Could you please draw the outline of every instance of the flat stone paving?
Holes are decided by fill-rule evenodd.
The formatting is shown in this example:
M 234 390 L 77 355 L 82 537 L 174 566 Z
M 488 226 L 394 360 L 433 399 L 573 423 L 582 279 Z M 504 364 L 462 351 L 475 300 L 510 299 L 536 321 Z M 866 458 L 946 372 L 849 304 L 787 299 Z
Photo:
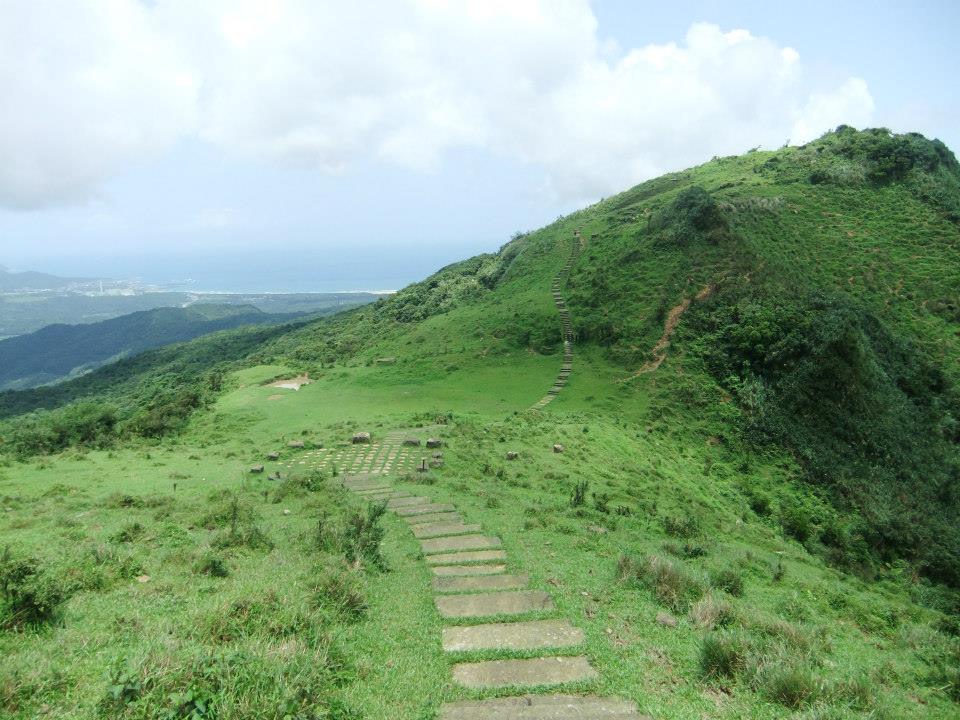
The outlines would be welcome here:
M 399 516 L 408 516 L 439 513 L 444 512 L 455 512 L 455 506 L 447 503 L 430 503 L 405 507 L 399 507 L 394 510 Z
M 584 655 L 573 657 L 550 657 L 516 660 L 502 660 L 455 664 L 452 670 L 454 682 L 466 688 L 496 688 L 534 686 L 546 686 L 594 680 L 598 678 L 598 674 Z
M 504 574 L 483 576 L 437 578 L 433 579 L 433 588 L 435 592 L 450 593 L 462 593 L 520 589 L 526 588 L 528 581 L 528 575 L 511 575 Z
M 427 523 L 446 522 L 462 522 L 462 518 L 457 512 L 447 511 L 448 512 L 432 513 L 403 517 L 409 524 L 414 525 Z
M 470 551 L 430 555 L 426 557 L 426 562 L 431 565 L 461 564 L 475 562 L 485 562 L 501 560 L 506 560 L 506 553 L 502 550 L 480 550 L 478 551 Z
M 549 695 L 545 696 L 527 696 L 479 700 L 470 700 L 447 704 L 442 707 L 437 720 L 650 720 L 647 716 L 638 714 L 632 702 L 617 699 L 592 696 Z
M 417 505 L 417 506 L 431 503 L 431 499 L 427 497 L 417 496 L 408 496 L 406 497 L 398 497 L 393 499 L 388 502 L 388 508 L 392 509 L 412 505 Z
M 435 604 L 441 616 L 445 618 L 464 618 L 527 613 L 553 609 L 554 604 L 550 595 L 544 591 L 534 590 L 519 590 L 482 593 L 440 596 L 435 598 Z
M 441 522 L 439 523 L 426 523 L 412 526 L 413 536 L 419 539 L 465 534 L 479 532 L 482 526 L 478 524 L 465 524 L 461 522 Z
M 430 498 L 395 490 L 383 480 L 367 475 L 344 476 L 343 485 L 367 501 L 386 501 L 387 507 L 407 522 L 432 570 L 437 612 L 445 619 L 488 618 L 554 611 L 554 601 L 548 592 L 527 589 L 530 580 L 526 574 L 506 574 L 506 554 L 498 537 L 482 534 L 479 524 L 465 524 L 453 504 L 432 502 Z M 542 695 L 450 702 L 440 708 L 439 720 L 651 720 L 638 714 L 633 703 L 616 699 L 562 695 Z M 492 651 L 513 652 L 557 651 L 583 645 L 586 634 L 562 617 L 514 622 L 484 623 L 446 627 L 442 632 L 442 650 L 451 653 Z M 547 686 L 594 681 L 599 675 L 585 656 L 557 656 L 526 659 L 512 659 L 454 664 L 453 682 L 470 689 L 504 689 Z M 538 406 L 546 404 L 552 396 L 539 401 Z
M 432 568 L 433 576 L 442 577 L 481 576 L 506 572 L 506 566 L 502 564 L 473 564 L 471 565 L 456 565 L 440 566 Z
M 445 628 L 442 632 L 442 647 L 447 652 L 458 652 L 500 649 L 501 650 L 531 650 L 577 646 L 585 641 L 585 633 L 565 620 L 545 620 L 539 621 L 512 623 L 495 623 L 479 625 Z
M 502 542 L 498 537 L 476 534 L 451 536 L 421 540 L 420 544 L 422 551 L 426 554 L 433 554 L 443 552 L 452 552 L 464 550 L 487 549 L 501 548 Z

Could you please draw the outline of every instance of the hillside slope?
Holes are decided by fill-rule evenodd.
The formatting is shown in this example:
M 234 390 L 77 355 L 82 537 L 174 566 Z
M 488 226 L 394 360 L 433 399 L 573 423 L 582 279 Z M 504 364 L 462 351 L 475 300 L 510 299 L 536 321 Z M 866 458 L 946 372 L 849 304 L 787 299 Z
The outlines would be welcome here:
M 842 128 L 807 146 L 724 158 L 646 183 L 510 241 L 498 252 L 457 263 L 383 301 L 324 320 L 223 332 L 126 359 L 59 386 L 1 394 L 0 543 L 13 546 L 8 565 L 64 588 L 62 623 L 43 633 L 5 632 L 0 609 L 0 709 L 15 717 L 152 717 L 187 713 L 200 702 L 220 718 L 266 717 L 434 718 L 440 706 L 506 692 L 469 690 L 450 681 L 457 663 L 531 658 L 528 650 L 445 652 L 437 638 L 463 621 L 440 618 L 423 546 L 400 519 L 352 508 L 338 483 L 345 472 L 376 472 L 410 502 L 452 504 L 472 529 L 502 541 L 505 568 L 556 605 L 509 620 L 565 620 L 585 632 L 570 654 L 587 658 L 597 677 L 561 690 L 628 699 L 651 717 L 780 720 L 954 719 L 960 699 L 958 426 L 960 254 L 960 171 L 946 147 L 918 136 Z M 294 391 L 272 382 L 304 371 L 313 382 Z M 568 379 L 548 406 L 532 409 L 560 374 Z M 405 440 L 442 439 L 441 458 Z M 361 429 L 373 433 L 370 445 L 349 442 Z M 356 558 L 358 544 L 374 556 L 370 564 Z
M 134 313 L 97 323 L 77 325 L 50 325 L 33 333 L 0 341 L 0 390 L 23 389 L 56 382 L 69 376 L 81 374 L 113 360 L 138 353 L 150 348 L 181 342 L 209 333 L 246 325 L 271 324 L 291 320 L 290 316 L 268 315 L 251 306 L 193 305 L 186 308 L 162 308 Z

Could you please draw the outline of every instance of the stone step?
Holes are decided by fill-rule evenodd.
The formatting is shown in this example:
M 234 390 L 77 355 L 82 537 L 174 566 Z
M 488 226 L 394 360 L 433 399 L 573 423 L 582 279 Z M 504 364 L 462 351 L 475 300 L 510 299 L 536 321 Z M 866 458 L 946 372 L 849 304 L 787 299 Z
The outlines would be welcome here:
M 479 532 L 482 526 L 478 524 L 465 524 L 457 522 L 440 522 L 438 523 L 425 523 L 413 526 L 412 529 L 414 536 L 419 539 L 465 534 Z
M 506 566 L 498 563 L 490 564 L 450 565 L 433 567 L 432 570 L 435 577 L 459 577 L 482 576 L 493 575 L 505 572 Z
M 436 523 L 440 522 L 461 523 L 463 520 L 459 513 L 451 510 L 446 512 L 432 513 L 404 517 L 405 521 L 412 526 L 420 524 Z
M 380 485 L 382 486 L 360 490 L 351 490 L 353 493 L 364 496 L 368 495 L 400 492 L 404 491 L 394 491 L 393 488 L 387 485 Z
M 422 496 L 408 496 L 393 499 L 388 502 L 388 508 L 392 509 L 409 506 L 418 506 L 432 503 L 430 498 Z
M 433 590 L 438 593 L 458 593 L 481 592 L 509 590 L 523 589 L 527 587 L 529 580 L 527 575 L 504 575 L 497 575 L 466 577 L 441 577 L 433 579 Z
M 544 686 L 595 680 L 599 675 L 584 655 L 574 657 L 551 657 L 520 660 L 503 660 L 458 664 L 453 666 L 453 681 L 460 685 L 469 688 L 494 688 Z
M 536 590 L 518 590 L 487 593 L 454 595 L 435 597 L 435 604 L 441 616 L 445 618 L 463 618 L 484 617 L 498 615 L 520 614 L 553 609 L 554 604 L 551 596 L 547 592 Z
M 499 537 L 487 536 L 480 534 L 471 534 L 469 535 L 449 536 L 422 540 L 420 544 L 423 552 L 427 555 L 446 552 L 454 552 L 466 550 L 478 550 L 499 548 L 503 546 Z
M 373 490 L 392 489 L 383 480 L 375 479 L 370 480 L 354 481 L 353 482 L 344 480 L 342 484 L 347 489 L 356 492 L 367 490 L 368 491 Z
M 621 699 L 584 696 L 551 695 L 547 696 L 528 696 L 454 702 L 443 705 L 438 716 L 438 720 L 649 720 L 648 716 L 641 716 L 633 703 Z
M 585 640 L 585 633 L 580 629 L 575 627 L 565 620 L 545 620 L 539 621 L 508 623 L 495 623 L 479 625 L 444 628 L 442 632 L 442 645 L 445 652 L 464 652 L 490 650 L 509 650 L 513 651 L 571 647 L 583 644 Z
M 452 553 L 447 553 L 427 556 L 426 561 L 429 565 L 449 565 L 462 564 L 476 562 L 480 563 L 484 562 L 497 561 L 506 559 L 506 553 L 502 550 L 480 550 L 476 551 L 471 551 Z
M 447 503 L 430 503 L 428 504 L 414 505 L 406 507 L 400 507 L 395 509 L 396 514 L 403 516 L 409 516 L 431 514 L 455 511 L 455 506 Z

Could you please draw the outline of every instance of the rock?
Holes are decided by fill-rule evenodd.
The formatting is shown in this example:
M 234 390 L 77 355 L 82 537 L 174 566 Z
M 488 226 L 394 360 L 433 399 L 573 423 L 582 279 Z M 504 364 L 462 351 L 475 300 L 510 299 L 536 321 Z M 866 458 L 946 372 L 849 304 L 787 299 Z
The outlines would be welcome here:
M 421 441 L 416 438 L 408 438 L 403 441 L 402 445 L 407 446 L 418 447 L 421 445 Z
M 438 438 L 429 438 L 426 443 L 427 448 L 438 448 L 443 445 L 443 441 Z
M 664 612 L 658 612 L 656 616 L 656 622 L 665 627 L 675 628 L 678 624 L 677 619 L 668 613 Z
M 144 575 L 137 576 L 136 580 L 140 583 L 146 583 L 150 581 L 151 577 L 148 575 L 144 574 Z
M 553 447 L 553 452 L 559 454 L 564 452 L 565 451 L 565 447 L 561 444 L 554 444 Z
M 438 459 L 435 459 L 430 461 L 429 466 L 432 468 L 439 468 L 443 466 L 443 461 Z
M 252 473 L 256 474 L 263 473 L 265 468 L 264 469 L 264 465 L 257 465 L 250 467 L 250 468 L 249 472 Z
M 267 459 L 271 461 L 275 461 L 279 459 L 280 457 L 280 453 L 278 452 L 271 452 L 267 455 Z
M 368 432 L 356 432 L 352 437 L 352 444 L 363 444 L 371 442 L 371 434 Z
M 288 448 L 299 449 L 304 449 L 305 445 L 304 441 L 300 440 L 296 440 L 288 442 Z
M 396 357 L 382 357 L 375 360 L 378 365 L 393 365 L 396 361 Z
M 439 459 L 443 457 L 443 453 L 439 451 L 432 453 L 432 457 L 435 459 Z
M 518 459 L 519 455 L 519 453 L 515 451 L 508 451 L 506 455 L 506 459 L 509 460 L 514 460 Z
M 288 516 L 292 513 L 291 512 L 289 509 L 284 509 L 283 511 L 283 515 Z

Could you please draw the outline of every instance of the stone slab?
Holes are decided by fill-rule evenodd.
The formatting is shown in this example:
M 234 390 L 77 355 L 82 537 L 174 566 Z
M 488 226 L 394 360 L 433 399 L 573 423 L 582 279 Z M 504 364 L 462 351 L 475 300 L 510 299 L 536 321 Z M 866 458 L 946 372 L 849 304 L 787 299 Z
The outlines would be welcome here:
M 421 550 L 428 555 L 445 552 L 456 552 L 466 550 L 472 550 L 493 549 L 502 547 L 501 538 L 479 534 L 471 534 L 467 535 L 451 536 L 421 540 Z
M 441 522 L 437 523 L 425 523 L 412 526 L 412 530 L 415 537 L 419 539 L 458 535 L 479 532 L 482 527 L 478 524 L 465 524 L 458 522 Z
M 438 720 L 650 720 L 648 716 L 641 716 L 633 703 L 625 700 L 588 696 L 549 695 L 545 696 L 529 696 L 463 701 L 443 705 L 438 716 Z
M 444 628 L 442 635 L 442 645 L 445 652 L 459 652 L 493 650 L 534 650 L 570 647 L 582 644 L 585 640 L 584 631 L 573 626 L 567 620 L 545 620 L 541 621 L 510 623 L 495 623 L 471 626 Z
M 499 615 L 521 614 L 553 609 L 554 604 L 550 595 L 544 591 L 534 590 L 517 590 L 474 594 L 465 594 L 441 596 L 435 598 L 435 604 L 441 616 L 445 618 L 469 618 Z
M 393 499 L 388 502 L 388 507 L 392 509 L 402 507 L 429 504 L 432 502 L 430 498 L 421 496 L 409 496 L 407 497 L 401 497 Z
M 483 592 L 523 589 L 527 587 L 529 579 L 527 575 L 495 575 L 468 577 L 438 577 L 433 580 L 433 591 L 440 593 L 458 593 Z
M 385 486 L 377 488 L 372 488 L 368 490 L 350 490 L 355 494 L 365 497 L 369 496 L 390 495 L 395 492 L 388 486 Z
M 422 524 L 444 522 L 462 522 L 462 517 L 456 512 L 446 512 L 442 513 L 431 513 L 422 515 L 408 516 L 403 519 L 413 527 Z
M 552 657 L 518 660 L 504 660 L 456 664 L 453 668 L 453 681 L 466 688 L 492 688 L 545 686 L 594 680 L 598 677 L 597 671 L 590 666 L 588 659 L 584 655 L 574 657 Z
M 478 551 L 470 551 L 451 553 L 446 553 L 427 556 L 426 560 L 428 564 L 433 565 L 462 564 L 477 562 L 488 562 L 493 561 L 506 560 L 506 553 L 502 550 L 480 550 Z
M 435 577 L 456 577 L 479 576 L 491 575 L 505 572 L 506 566 L 502 564 L 494 563 L 490 564 L 452 565 L 434 567 L 432 570 Z
M 443 512 L 455 512 L 455 506 L 447 503 L 427 503 L 429 504 L 414 505 L 406 507 L 400 507 L 395 509 L 396 513 L 401 516 L 407 516 L 438 513 Z

